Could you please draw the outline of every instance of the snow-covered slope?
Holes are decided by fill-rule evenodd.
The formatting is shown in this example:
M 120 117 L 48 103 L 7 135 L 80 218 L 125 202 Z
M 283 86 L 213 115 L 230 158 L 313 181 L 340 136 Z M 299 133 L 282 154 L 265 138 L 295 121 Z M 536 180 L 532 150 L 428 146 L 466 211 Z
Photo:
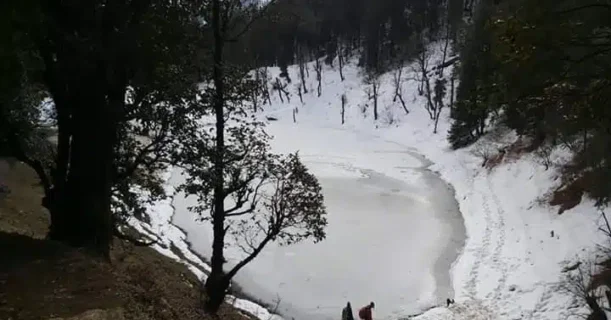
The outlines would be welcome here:
M 417 95 L 417 82 L 404 80 L 404 97 L 409 103 L 410 114 L 405 114 L 398 101 L 393 103 L 392 74 L 381 76 L 380 118 L 377 122 L 373 118 L 372 104 L 367 98 L 366 87 L 355 66 L 351 64 L 344 71 L 346 80 L 341 81 L 337 69 L 324 66 L 322 96 L 316 97 L 316 81 L 312 71 L 308 80 L 311 89 L 302 104 L 294 93 L 290 103 L 275 101 L 274 105 L 266 108 L 266 112 L 281 118 L 292 118 L 292 108 L 298 108 L 297 122 L 324 124 L 358 132 L 366 132 L 415 149 L 434 163 L 432 168 L 454 187 L 466 225 L 468 238 L 464 251 L 452 270 L 454 286 L 458 303 L 448 311 L 437 310 L 421 319 L 435 319 L 440 314 L 467 313 L 463 318 L 474 319 L 470 305 L 482 305 L 492 314 L 482 316 L 506 319 L 562 319 L 578 312 L 574 299 L 562 291 L 564 276 L 561 269 L 579 258 L 586 259 L 591 258 L 597 244 L 603 244 L 605 240 L 598 230 L 599 215 L 592 202 L 587 200 L 575 208 L 560 215 L 540 201 L 544 194 L 559 184 L 557 173 L 553 169 L 547 170 L 534 155 L 526 155 L 516 160 L 507 160 L 490 171 L 481 167 L 482 159 L 478 156 L 490 141 L 483 141 L 463 150 L 453 151 L 449 149 L 445 134 L 449 126 L 448 113 L 443 114 L 439 126 L 439 134 L 433 134 L 433 124 L 423 107 L 424 99 Z M 486 137 L 506 146 L 517 138 L 509 134 L 502 134 L 498 138 Z M 341 126 L 341 94 L 347 95 L 346 122 Z M 299 81 L 296 68 L 288 71 L 294 84 Z M 408 66 L 404 72 L 406 80 L 412 77 Z M 271 68 L 273 76 L 280 72 Z M 473 299 L 482 301 L 469 302 Z
M 321 126 L 372 137 L 399 145 L 423 155 L 434 164 L 429 169 L 434 170 L 453 187 L 465 224 L 467 239 L 462 253 L 452 266 L 451 274 L 456 303 L 448 308 L 442 306 L 434 308 L 416 318 L 421 320 L 436 319 L 569 319 L 584 310 L 582 304 L 562 290 L 564 277 L 563 268 L 581 258 L 592 258 L 597 244 L 602 244 L 604 239 L 598 231 L 598 213 L 591 202 L 586 200 L 575 208 L 558 215 L 555 208 L 548 207 L 540 200 L 544 194 L 558 184 L 557 173 L 539 164 L 536 157 L 529 154 L 513 160 L 506 160 L 491 170 L 483 169 L 480 154 L 492 144 L 507 145 L 517 138 L 509 133 L 486 136 L 491 141 L 481 141 L 468 148 L 456 151 L 450 150 L 446 138 L 449 121 L 447 111 L 443 113 L 439 125 L 439 134 L 433 134 L 433 123 L 423 108 L 424 100 L 417 93 L 417 82 L 410 80 L 403 81 L 404 98 L 410 111 L 407 115 L 399 103 L 393 101 L 392 74 L 386 74 L 381 77 L 379 119 L 374 121 L 372 104 L 368 99 L 367 89 L 355 63 L 349 63 L 344 70 L 345 80 L 341 81 L 337 67 L 323 66 L 321 96 L 317 95 L 315 74 L 313 64 L 309 64 L 308 93 L 303 95 L 303 104 L 296 93 L 299 80 L 297 67 L 289 67 L 292 83 L 286 87 L 291 93 L 290 101 L 281 102 L 276 91 L 272 91 L 272 104 L 265 105 L 261 117 L 273 117 L 284 124 L 292 123 Z M 151 229 L 163 238 L 167 249 L 173 244 L 186 254 L 191 253 L 185 243 L 186 235 L 171 223 L 171 203 L 165 203 L 153 213 Z M 347 98 L 345 124 L 341 125 L 341 97 L 344 93 Z M 279 75 L 278 68 L 268 68 L 273 79 Z M 239 306 L 252 311 L 252 305 L 240 300 Z M 408 65 L 403 73 L 406 80 L 413 75 Z M 201 260 L 191 254 L 187 258 L 200 265 Z M 257 309 L 262 320 L 270 316 L 264 311 Z M 158 245 L 168 255 L 174 254 Z M 559 158 L 563 153 L 557 152 L 554 156 Z

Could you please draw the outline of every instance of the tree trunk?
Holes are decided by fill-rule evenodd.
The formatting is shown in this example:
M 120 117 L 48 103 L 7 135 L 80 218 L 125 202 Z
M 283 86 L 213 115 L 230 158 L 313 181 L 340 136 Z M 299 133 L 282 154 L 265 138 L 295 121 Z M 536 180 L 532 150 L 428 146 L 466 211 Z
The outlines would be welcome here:
M 409 111 L 403 98 L 401 92 L 398 96 L 399 99 L 403 108 L 407 115 L 408 113 L 409 115 Z
M 306 85 L 305 74 L 305 69 L 306 67 L 302 56 L 300 59 L 299 66 L 301 82 L 301 84 L 303 88 L 303 91 L 306 95 L 308 92 Z
M 321 87 L 322 75 L 322 64 L 321 64 L 319 59 L 317 57 L 315 67 L 316 75 L 318 83 L 317 90 L 317 96 L 320 97 L 321 95 L 322 85 Z
M 256 113 L 258 110 L 258 105 L 257 96 L 256 92 L 253 92 L 252 95 L 253 107 L 253 111 Z
M 374 82 L 373 84 L 373 88 L 374 110 L 374 120 L 378 120 L 378 85 Z
M 207 297 L 204 308 L 211 314 L 216 314 L 224 299 L 229 283 L 224 274 L 223 267 L 225 261 L 224 256 L 224 243 L 225 229 L 224 224 L 225 218 L 224 201 L 225 197 L 224 180 L 224 153 L 225 149 L 224 140 L 224 99 L 224 85 L 223 52 L 224 42 L 221 27 L 221 9 L 220 0 L 212 0 L 212 23 L 214 38 L 214 53 L 213 80 L 215 88 L 213 104 L 216 116 L 216 144 L 215 148 L 216 154 L 214 158 L 214 173 L 213 210 L 212 214 L 213 232 L 212 254 L 211 261 L 211 273 L 208 278 L 205 286 Z
M 343 49 L 341 43 L 339 43 L 338 46 L 338 54 L 339 72 L 341 81 L 344 81 L 345 79 L 343 73 Z
M 438 109 L 436 111 L 434 125 L 434 134 L 437 134 L 438 128 L 438 124 L 442 108 L 441 106 L 438 106 Z
M 342 95 L 341 100 L 342 105 L 341 108 L 341 124 L 343 125 L 345 122 L 345 112 L 346 96 L 344 95 Z
M 72 138 L 70 142 L 69 165 L 65 186 L 61 186 L 61 178 L 58 174 L 60 188 L 55 192 L 50 207 L 52 221 L 49 237 L 54 240 L 65 242 L 73 246 L 94 248 L 108 258 L 112 237 L 111 208 L 111 194 L 113 171 L 114 149 L 116 137 L 116 124 L 113 118 L 111 107 L 102 102 L 98 105 L 91 105 L 99 101 L 104 101 L 104 96 L 88 95 L 84 94 L 78 100 L 80 105 L 89 104 L 89 108 L 74 108 L 71 130 Z
M 453 117 L 455 112 L 454 102 L 455 82 L 455 76 L 454 71 L 453 69 L 452 74 L 450 81 L 450 106 L 449 104 L 450 109 L 450 113 L 451 117 Z
M 58 140 L 57 155 L 53 172 L 51 173 L 53 185 L 49 193 L 44 196 L 42 205 L 48 209 L 51 217 L 51 223 L 49 229 L 48 238 L 60 240 L 66 232 L 67 219 L 62 216 L 65 214 L 62 201 L 67 198 L 64 196 L 68 170 L 68 166 L 70 159 L 70 138 L 71 140 L 70 118 L 66 110 L 65 101 L 60 98 L 54 96 L 55 104 L 58 111 Z
M 205 302 L 204 307 L 206 311 L 216 313 L 224 301 L 226 291 L 229 289 L 230 282 L 227 276 L 222 272 L 218 272 L 213 269 L 211 273 L 208 277 L 205 286 L 206 293 L 207 293 Z

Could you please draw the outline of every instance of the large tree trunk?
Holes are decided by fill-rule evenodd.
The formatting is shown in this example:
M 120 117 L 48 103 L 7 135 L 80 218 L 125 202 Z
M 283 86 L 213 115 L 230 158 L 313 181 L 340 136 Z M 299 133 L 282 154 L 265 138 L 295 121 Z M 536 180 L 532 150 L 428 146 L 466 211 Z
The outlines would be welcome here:
M 214 102 L 213 100 L 216 117 L 216 155 L 214 161 L 214 184 L 212 221 L 213 225 L 213 238 L 211 264 L 211 272 L 205 284 L 206 294 L 205 310 L 211 314 L 216 314 L 222 303 L 229 285 L 229 281 L 223 270 L 224 260 L 225 213 L 224 204 L 225 195 L 224 184 L 224 153 L 225 149 L 224 140 L 224 81 L 223 58 L 223 49 L 224 45 L 221 27 L 221 14 L 220 0 L 213 0 L 212 5 L 212 12 L 213 16 L 212 23 L 214 35 L 214 55 L 213 80 L 215 87 Z
M 88 108 L 76 108 L 73 115 L 72 136 L 70 147 L 69 169 L 67 173 L 65 184 L 54 195 L 51 207 L 51 228 L 49 238 L 62 241 L 74 246 L 94 248 L 101 253 L 108 257 L 112 236 L 111 211 L 111 195 L 115 137 L 116 133 L 116 128 L 110 106 L 104 105 L 90 105 L 96 101 L 104 101 L 103 98 L 89 100 L 87 95 L 82 95 L 81 104 L 90 103 Z
M 63 204 L 66 183 L 70 158 L 70 142 L 72 133 L 71 122 L 66 106 L 66 101 L 58 97 L 54 97 L 58 112 L 58 138 L 57 155 L 54 168 L 51 177 L 53 183 L 52 187 L 43 199 L 43 206 L 49 210 L 51 218 L 51 222 L 48 237 L 52 239 L 60 240 L 64 238 L 67 231 L 67 225 L 70 219 L 65 217 L 66 211 Z

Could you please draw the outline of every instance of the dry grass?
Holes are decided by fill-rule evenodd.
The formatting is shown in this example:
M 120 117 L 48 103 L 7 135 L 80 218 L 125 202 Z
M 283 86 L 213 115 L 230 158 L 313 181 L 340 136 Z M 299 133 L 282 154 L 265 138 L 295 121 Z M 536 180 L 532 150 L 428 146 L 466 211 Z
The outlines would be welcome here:
M 594 177 L 592 172 L 583 172 L 578 175 L 565 173 L 564 182 L 562 186 L 552 192 L 549 203 L 553 206 L 560 206 L 557 214 L 561 214 L 565 211 L 573 208 L 581 203 L 582 197 L 586 194 L 593 184 Z
M 125 319 L 136 320 L 161 319 L 171 320 L 210 319 L 200 309 L 199 283 L 195 276 L 184 266 L 148 248 L 134 246 L 128 243 L 116 240 L 112 253 L 112 263 L 101 260 L 84 251 L 68 247 L 60 243 L 44 240 L 49 222 L 47 212 L 40 206 L 42 194 L 34 173 L 24 165 L 17 163 L 6 169 L 6 162 L 0 160 L 0 178 L 12 191 L 0 203 L 0 246 L 2 250 L 0 260 L 0 319 L 24 320 L 74 316 L 93 309 L 113 310 L 118 308 L 124 310 Z M 245 320 L 247 316 L 225 304 L 219 314 L 221 319 Z

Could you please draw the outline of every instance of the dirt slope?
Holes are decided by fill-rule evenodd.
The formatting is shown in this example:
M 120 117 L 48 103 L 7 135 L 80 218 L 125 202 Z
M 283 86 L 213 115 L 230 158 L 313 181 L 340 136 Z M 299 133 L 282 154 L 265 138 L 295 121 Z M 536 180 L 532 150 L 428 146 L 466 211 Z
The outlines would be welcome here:
M 72 318 L 77 319 L 102 319 L 89 316 L 106 313 L 117 319 L 141 320 L 148 319 L 209 319 L 201 312 L 198 280 L 184 266 L 148 248 L 138 247 L 116 239 L 112 254 L 112 263 L 108 263 L 91 255 L 84 251 L 75 249 L 44 239 L 49 223 L 48 215 L 40 205 L 42 194 L 34 172 L 19 162 L 10 163 L 0 158 L 0 184 L 5 184 L 11 190 L 9 194 L 0 195 L 0 320 Z M 228 306 L 224 306 L 220 313 L 221 319 L 245 320 L 249 318 Z

